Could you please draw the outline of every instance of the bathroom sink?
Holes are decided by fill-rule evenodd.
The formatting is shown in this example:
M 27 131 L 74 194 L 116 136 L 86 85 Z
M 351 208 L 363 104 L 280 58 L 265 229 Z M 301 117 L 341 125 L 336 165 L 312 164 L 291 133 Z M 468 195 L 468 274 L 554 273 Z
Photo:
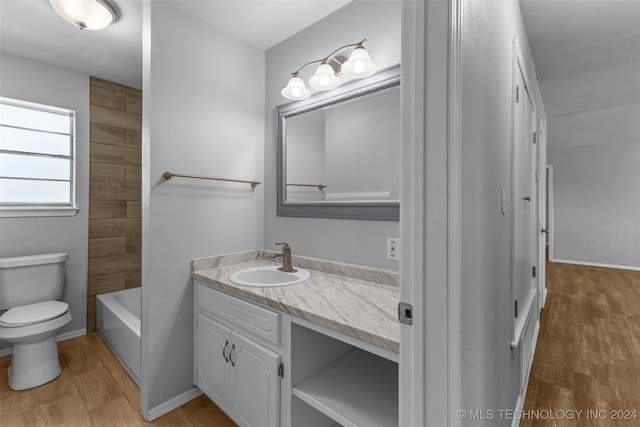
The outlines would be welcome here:
M 285 272 L 278 270 L 279 266 L 263 266 L 243 270 L 232 273 L 228 278 L 232 283 L 243 286 L 264 287 L 271 287 L 291 285 L 299 283 L 310 277 L 309 270 L 299 269 L 295 272 Z

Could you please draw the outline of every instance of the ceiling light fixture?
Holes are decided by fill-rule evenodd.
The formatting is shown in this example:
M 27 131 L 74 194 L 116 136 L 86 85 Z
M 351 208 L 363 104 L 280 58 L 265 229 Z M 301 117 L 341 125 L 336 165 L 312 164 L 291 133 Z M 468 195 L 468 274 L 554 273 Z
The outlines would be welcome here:
M 46 0 L 55 12 L 66 21 L 80 29 L 97 30 L 103 29 L 116 21 L 117 17 L 116 9 L 106 0 Z
M 364 39 L 358 43 L 349 44 L 341 47 L 335 50 L 325 57 L 321 59 L 308 62 L 290 75 L 292 76 L 287 85 L 281 92 L 282 96 L 288 99 L 295 100 L 303 100 L 311 97 L 311 92 L 308 90 L 300 76 L 300 72 L 306 67 L 312 64 L 320 63 L 314 74 L 309 79 L 308 83 L 312 88 L 320 90 L 329 90 L 337 88 L 341 83 L 338 77 L 343 73 L 347 76 L 353 78 L 362 78 L 370 76 L 376 72 L 377 68 L 364 48 L 363 43 L 368 40 Z M 342 55 L 333 56 L 338 52 L 344 49 L 356 46 L 348 59 Z

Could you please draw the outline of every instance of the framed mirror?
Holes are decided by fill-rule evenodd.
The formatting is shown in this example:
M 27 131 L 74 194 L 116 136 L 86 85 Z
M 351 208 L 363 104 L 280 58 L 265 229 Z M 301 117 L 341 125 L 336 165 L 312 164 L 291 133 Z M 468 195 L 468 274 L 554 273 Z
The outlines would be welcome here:
M 331 91 L 319 93 L 303 101 L 298 101 L 278 107 L 277 215 L 282 216 L 382 220 L 399 220 L 399 205 L 401 138 L 400 66 L 398 65 L 361 80 L 356 80 Z

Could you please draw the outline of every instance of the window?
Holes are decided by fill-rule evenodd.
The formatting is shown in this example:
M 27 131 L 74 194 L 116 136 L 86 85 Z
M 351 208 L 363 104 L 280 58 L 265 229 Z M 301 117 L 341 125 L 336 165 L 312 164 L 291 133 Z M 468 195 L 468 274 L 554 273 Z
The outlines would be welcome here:
M 0 216 L 30 216 L 73 215 L 78 210 L 75 206 L 75 164 L 74 160 L 75 148 L 75 112 L 70 110 L 0 97 Z

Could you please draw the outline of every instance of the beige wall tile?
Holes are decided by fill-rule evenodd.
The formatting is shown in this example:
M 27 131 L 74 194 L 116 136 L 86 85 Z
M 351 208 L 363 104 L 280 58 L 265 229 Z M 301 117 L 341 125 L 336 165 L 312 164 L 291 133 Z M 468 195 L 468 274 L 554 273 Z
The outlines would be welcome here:
M 141 253 L 141 236 L 137 235 L 139 236 L 127 236 L 126 239 L 126 252 L 129 253 Z
M 141 208 L 141 202 L 139 201 L 128 201 L 127 204 L 127 217 L 130 218 L 141 218 L 142 213 Z
M 90 277 L 88 279 L 88 295 L 93 296 L 111 292 L 125 289 L 125 282 L 126 273 L 121 272 L 121 273 L 110 274 Z
M 141 200 L 141 184 L 108 182 L 90 182 L 90 200 Z
M 88 300 L 87 327 L 90 332 L 95 330 L 95 295 L 140 285 L 141 251 L 140 245 L 141 225 L 141 165 L 142 91 L 91 76 L 90 81 L 90 104 L 91 140 L 90 155 L 89 257 Z
M 140 184 L 141 182 L 141 168 L 142 167 L 138 166 L 127 165 L 126 168 L 126 172 L 125 174 L 126 178 L 126 182 L 132 183 L 136 183 Z
M 113 255 L 116 255 L 126 253 L 128 248 L 128 243 L 127 238 L 123 236 L 111 237 L 89 239 L 89 263 L 91 263 L 91 258 Z
M 90 151 L 90 161 L 93 162 L 111 163 L 120 164 L 141 166 L 141 151 L 136 149 L 96 143 L 92 143 Z
M 126 130 L 126 143 L 127 147 L 141 149 L 142 147 L 142 136 L 141 131 L 130 130 Z
M 119 128 L 94 123 L 90 125 L 90 140 L 92 144 L 95 143 L 111 145 L 122 146 L 126 146 L 126 130 Z
M 130 288 L 141 287 L 141 270 L 136 270 L 134 271 L 128 271 L 124 273 L 125 275 L 125 286 L 128 290 Z
M 89 219 L 102 219 L 125 218 L 127 217 L 127 201 L 96 201 L 90 200 L 89 207 Z
M 130 95 L 128 94 L 136 95 L 141 93 L 141 90 L 133 87 L 123 85 L 91 76 L 90 79 L 90 83 L 92 86 L 96 86 L 116 91 L 124 92 L 125 94 Z
M 91 123 L 95 123 L 127 129 L 141 131 L 142 127 L 141 115 L 135 113 L 113 109 L 97 105 L 91 104 L 90 107 L 90 111 Z
M 120 110 L 127 110 L 127 95 L 123 92 L 109 89 L 95 85 L 92 85 L 90 89 L 90 104 L 97 105 Z
M 89 277 L 129 271 L 135 270 L 140 268 L 141 258 L 139 254 L 120 254 L 122 255 L 117 255 L 94 258 L 88 267 L 88 273 Z
M 95 162 L 90 162 L 90 181 L 93 182 L 99 181 L 100 182 L 126 182 L 126 165 Z
M 141 221 L 138 219 L 89 219 L 89 238 L 91 239 L 96 238 L 135 235 L 141 235 Z
M 139 94 L 135 94 L 131 93 L 127 95 L 126 100 L 126 110 L 132 112 L 139 114 L 142 114 L 142 95 L 141 90 Z

